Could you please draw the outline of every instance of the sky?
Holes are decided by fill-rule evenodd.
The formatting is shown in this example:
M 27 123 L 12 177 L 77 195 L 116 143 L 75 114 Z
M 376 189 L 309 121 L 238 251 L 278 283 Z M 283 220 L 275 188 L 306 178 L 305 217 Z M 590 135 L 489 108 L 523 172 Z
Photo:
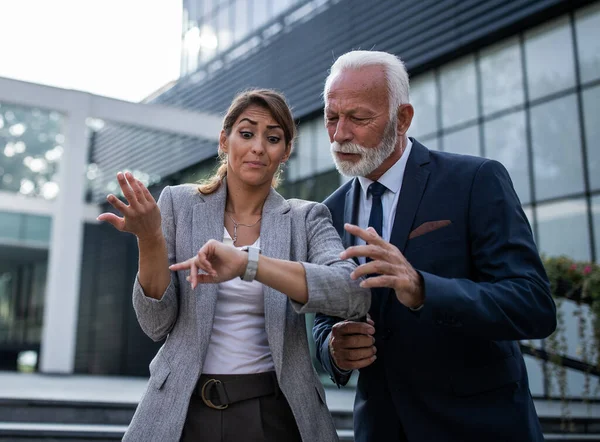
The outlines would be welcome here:
M 181 0 L 0 0 L 0 76 L 69 89 L 79 90 L 129 101 L 138 102 L 179 76 L 182 10 Z

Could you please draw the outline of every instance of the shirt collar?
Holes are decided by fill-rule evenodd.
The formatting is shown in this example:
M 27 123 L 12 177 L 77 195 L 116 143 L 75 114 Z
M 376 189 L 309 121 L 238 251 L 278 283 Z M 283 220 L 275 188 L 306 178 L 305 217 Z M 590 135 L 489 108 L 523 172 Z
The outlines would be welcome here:
M 377 180 L 386 187 L 390 191 L 395 194 L 400 190 L 407 161 L 411 151 L 412 145 L 410 138 L 407 138 L 407 142 L 406 147 L 400 158 Z M 367 199 L 367 190 L 369 186 L 373 181 L 363 176 L 357 178 L 359 180 L 364 198 Z

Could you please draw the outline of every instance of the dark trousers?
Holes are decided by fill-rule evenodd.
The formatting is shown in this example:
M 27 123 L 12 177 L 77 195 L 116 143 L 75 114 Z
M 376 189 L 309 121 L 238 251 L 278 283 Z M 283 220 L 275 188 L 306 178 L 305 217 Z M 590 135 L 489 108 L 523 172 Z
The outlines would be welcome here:
M 294 416 L 286 399 L 277 385 L 276 391 L 270 394 L 229 404 L 226 409 L 221 410 L 212 408 L 206 405 L 199 394 L 194 393 L 191 398 L 180 442 L 302 442 Z M 252 382 L 253 374 L 248 375 L 219 375 L 209 376 L 225 382 L 229 379 L 247 378 L 247 382 Z

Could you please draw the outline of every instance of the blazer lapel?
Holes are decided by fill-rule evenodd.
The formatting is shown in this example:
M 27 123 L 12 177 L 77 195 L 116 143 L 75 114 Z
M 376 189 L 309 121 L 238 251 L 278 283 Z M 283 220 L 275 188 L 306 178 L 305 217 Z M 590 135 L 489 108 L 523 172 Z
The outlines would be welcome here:
M 404 251 L 413 222 L 429 177 L 429 171 L 421 166 L 429 162 L 429 151 L 417 141 L 413 140 L 412 150 L 407 162 L 402 185 L 397 205 L 395 219 L 390 239 L 390 242 L 396 246 L 400 251 Z
M 193 207 L 191 252 L 190 257 L 196 254 L 205 243 L 211 239 L 222 241 L 224 232 L 224 216 L 226 196 L 226 180 L 224 180 L 218 190 L 208 195 L 201 195 L 200 201 Z M 200 354 L 203 359 L 207 349 L 212 329 L 218 292 L 218 284 L 200 284 L 193 292 L 196 302 L 196 306 L 199 341 L 201 343 Z
M 354 178 L 352 183 L 345 197 L 344 216 L 343 221 L 344 223 L 357 224 L 358 220 L 358 213 L 360 193 L 360 184 L 358 179 Z M 342 226 L 343 232 L 342 241 L 345 248 L 354 245 L 354 237 L 348 232 Z M 355 256 L 353 259 L 358 266 L 359 262 Z
M 289 203 L 272 188 L 264 204 L 260 234 L 260 247 L 263 254 L 269 257 L 290 260 L 291 221 Z M 265 285 L 264 290 L 265 326 L 269 344 L 277 373 L 281 373 L 285 329 L 288 304 L 287 296 Z

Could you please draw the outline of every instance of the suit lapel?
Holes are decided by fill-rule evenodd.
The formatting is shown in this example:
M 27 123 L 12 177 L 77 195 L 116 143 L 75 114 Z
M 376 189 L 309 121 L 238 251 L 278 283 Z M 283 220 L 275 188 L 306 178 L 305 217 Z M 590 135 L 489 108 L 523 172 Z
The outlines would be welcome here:
M 260 247 L 263 254 L 268 257 L 289 260 L 290 256 L 291 220 L 289 203 L 272 188 L 264 204 L 260 234 Z M 288 304 L 287 296 L 265 285 L 264 290 L 265 326 L 269 344 L 277 373 L 281 373 L 285 327 Z
M 345 197 L 344 214 L 343 223 L 357 224 L 358 220 L 358 215 L 360 192 L 360 184 L 358 179 L 354 178 L 352 183 Z M 342 238 L 344 247 L 349 247 L 354 245 L 354 238 L 346 231 L 342 225 L 343 234 Z M 355 257 L 353 258 L 357 265 L 359 264 L 359 260 Z
M 404 251 L 408 237 L 428 180 L 429 172 L 423 165 L 429 163 L 429 153 L 427 149 L 415 140 L 413 140 L 412 150 L 407 162 L 396 210 L 394 225 L 391 233 L 390 242 L 396 246 L 400 251 Z
M 407 161 L 399 197 L 396 209 L 395 219 L 390 238 L 390 242 L 403 252 L 426 185 L 429 175 L 429 171 L 421 166 L 429 162 L 429 151 L 414 139 L 410 155 Z M 385 317 L 385 311 L 388 301 L 391 297 L 392 289 L 384 291 L 380 291 L 377 296 L 382 298 L 379 305 L 379 309 L 380 327 L 383 326 L 383 321 Z
M 192 240 L 190 257 L 195 255 L 205 243 L 211 239 L 222 241 L 224 232 L 224 215 L 226 196 L 226 181 L 224 180 L 218 190 L 208 195 L 201 195 L 201 200 L 193 207 L 192 226 Z M 198 330 L 201 345 L 200 354 L 203 358 L 207 349 L 212 329 L 218 292 L 218 284 L 201 284 L 193 291 L 196 301 L 196 306 Z

